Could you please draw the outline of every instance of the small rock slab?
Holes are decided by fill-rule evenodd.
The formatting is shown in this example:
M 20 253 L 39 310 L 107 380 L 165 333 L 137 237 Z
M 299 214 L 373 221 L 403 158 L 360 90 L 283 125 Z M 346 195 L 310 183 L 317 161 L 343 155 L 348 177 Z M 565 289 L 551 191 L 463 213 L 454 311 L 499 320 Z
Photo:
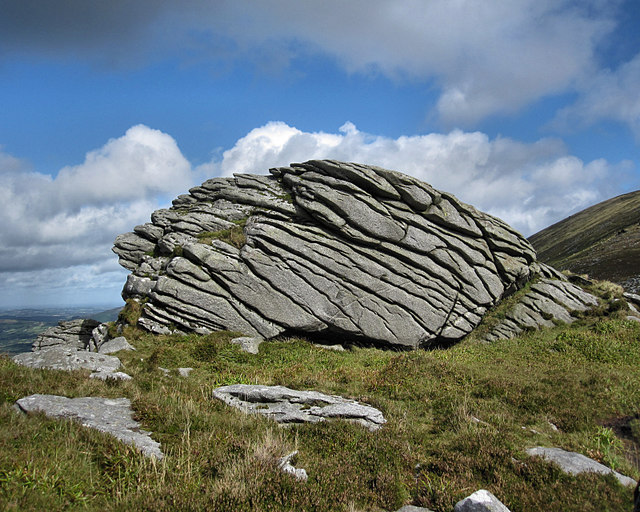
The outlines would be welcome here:
M 253 354 L 259 354 L 259 345 L 265 341 L 264 339 L 256 337 L 239 337 L 231 340 L 231 343 L 239 345 L 241 350 L 248 353 Z
M 88 369 L 95 372 L 114 372 L 122 365 L 118 357 L 80 350 L 70 347 L 58 346 L 54 346 L 34 352 L 29 352 L 18 354 L 12 360 L 18 364 L 32 368 L 41 369 L 49 369 L 70 371 L 81 369 Z
M 373 431 L 378 430 L 387 421 L 379 410 L 371 406 L 337 396 L 329 395 L 314 391 L 298 391 L 282 386 L 270 386 L 237 384 L 216 388 L 213 392 L 214 397 L 219 399 L 231 406 L 238 408 L 247 413 L 254 413 L 266 415 L 279 423 L 316 423 L 331 419 L 342 419 L 358 423 Z
M 475 492 L 466 498 L 457 503 L 454 508 L 454 512 L 510 512 L 508 508 L 489 491 L 482 489 Z
M 419 507 L 411 505 L 406 505 L 395 511 L 398 512 L 433 512 L 429 509 L 423 507 Z
M 574 475 L 586 472 L 593 472 L 603 474 L 613 474 L 623 486 L 636 486 L 636 481 L 615 471 L 600 463 L 579 453 L 565 451 L 559 448 L 534 447 L 526 451 L 529 456 L 538 456 L 555 463 L 565 472 Z
M 34 394 L 20 399 L 16 403 L 17 408 L 24 413 L 41 412 L 50 417 L 74 420 L 86 427 L 92 428 L 111 435 L 123 442 L 137 448 L 146 456 L 159 459 L 163 458 L 159 443 L 151 439 L 149 432 L 140 429 L 140 425 L 132 417 L 133 412 L 129 399 L 125 398 L 119 398 L 113 399 L 97 397 L 70 398 L 53 395 Z
M 109 354 L 117 352 L 121 350 L 136 350 L 131 344 L 129 344 L 125 337 L 121 336 L 104 342 L 99 346 L 98 352 L 102 354 Z
M 131 376 L 123 372 L 95 372 L 89 375 L 90 378 L 103 380 L 105 381 L 110 379 L 115 380 L 122 380 L 126 381 L 128 380 L 132 380 Z

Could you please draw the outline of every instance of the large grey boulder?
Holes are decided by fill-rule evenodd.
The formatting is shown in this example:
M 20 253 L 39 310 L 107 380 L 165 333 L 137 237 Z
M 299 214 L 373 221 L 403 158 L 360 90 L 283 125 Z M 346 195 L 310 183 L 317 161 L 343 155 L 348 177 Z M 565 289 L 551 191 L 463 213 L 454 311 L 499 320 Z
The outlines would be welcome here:
M 16 403 L 16 408 L 25 413 L 42 412 L 50 417 L 74 420 L 86 427 L 92 428 L 110 434 L 125 443 L 137 447 L 144 455 L 159 459 L 163 457 L 159 443 L 150 438 L 150 433 L 140 429 L 139 423 L 132 418 L 133 413 L 129 399 L 125 398 L 118 398 L 114 399 L 95 397 L 69 398 L 62 396 L 35 394 L 19 399 Z
M 340 341 L 412 348 L 447 344 L 457 341 L 477 326 L 485 312 L 540 272 L 534 250 L 527 240 L 499 219 L 486 214 L 410 176 L 372 166 L 324 160 L 271 169 L 271 175 L 244 175 L 211 179 L 174 200 L 172 208 L 153 212 L 151 221 L 116 239 L 114 248 L 122 266 L 132 271 L 123 290 L 124 299 L 146 299 L 139 325 L 152 332 L 229 330 L 267 339 L 283 334 L 314 334 L 316 339 L 340 337 Z
M 213 392 L 213 396 L 231 406 L 238 408 L 244 412 L 266 415 L 279 423 L 316 423 L 334 419 L 341 419 L 358 423 L 373 431 L 379 430 L 387 421 L 379 410 L 371 406 L 337 396 L 329 395 L 314 391 L 298 391 L 282 386 L 270 386 L 237 384 L 216 388 Z
M 623 485 L 628 486 L 636 486 L 636 481 L 611 469 L 604 465 L 590 458 L 578 453 L 566 451 L 559 448 L 535 447 L 527 450 L 527 454 L 531 456 L 538 456 L 555 463 L 565 472 L 574 475 L 586 472 L 593 472 L 601 474 L 613 474 L 618 481 Z
M 57 346 L 51 347 L 33 352 L 22 353 L 13 357 L 13 361 L 18 364 L 32 368 L 41 369 L 47 369 L 71 371 L 81 369 L 87 369 L 96 372 L 103 372 L 107 373 L 114 372 L 120 368 L 121 362 L 118 357 L 80 350 L 73 347 Z

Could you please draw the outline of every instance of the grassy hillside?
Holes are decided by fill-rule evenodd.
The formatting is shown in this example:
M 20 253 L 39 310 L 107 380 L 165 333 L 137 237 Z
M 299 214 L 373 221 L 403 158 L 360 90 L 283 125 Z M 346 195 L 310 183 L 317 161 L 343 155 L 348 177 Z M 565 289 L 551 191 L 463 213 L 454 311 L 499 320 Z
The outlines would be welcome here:
M 526 457 L 525 449 L 538 445 L 559 447 L 586 454 L 631 477 L 640 477 L 640 325 L 617 311 L 603 317 L 584 317 L 574 324 L 487 345 L 471 338 L 447 350 L 396 352 L 361 347 L 341 353 L 317 348 L 303 340 L 290 339 L 262 344 L 258 355 L 245 354 L 228 342 L 234 335 L 226 332 L 205 336 L 152 336 L 127 327 L 126 335 L 138 351 L 119 354 L 133 381 L 112 383 L 88 379 L 88 372 L 37 371 L 17 366 L 7 358 L 0 358 L 0 510 L 177 510 L 326 511 L 395 510 L 408 503 L 450 512 L 456 502 L 482 487 L 490 490 L 514 512 L 535 510 L 592 511 L 629 511 L 632 507 L 632 488 L 622 488 L 614 478 L 593 475 L 569 476 L 544 461 Z M 233 383 L 279 384 L 354 398 L 380 408 L 389 422 L 380 431 L 370 432 L 357 425 L 341 422 L 281 428 L 265 418 L 245 415 L 211 398 L 213 387 Z M 72 423 L 16 413 L 11 407 L 16 399 L 33 393 L 130 398 L 143 429 L 151 430 L 167 456 L 157 464 L 107 436 Z M 277 459 L 296 449 L 300 452 L 296 466 L 307 469 L 309 482 L 301 483 L 277 469 Z M 178 376 L 177 367 L 194 367 L 188 379 Z M 168 377 L 158 367 L 172 369 Z
M 640 190 L 599 203 L 549 227 L 530 237 L 530 241 L 536 250 L 540 260 L 562 270 L 568 269 L 575 273 L 588 274 L 592 277 L 621 283 L 632 277 L 640 276 Z

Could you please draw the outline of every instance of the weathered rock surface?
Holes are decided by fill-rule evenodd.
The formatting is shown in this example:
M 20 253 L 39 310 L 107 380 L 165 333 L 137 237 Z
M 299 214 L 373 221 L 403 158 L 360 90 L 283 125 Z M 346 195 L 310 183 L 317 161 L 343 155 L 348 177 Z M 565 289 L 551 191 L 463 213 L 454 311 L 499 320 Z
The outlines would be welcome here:
M 281 470 L 286 473 L 290 474 L 298 480 L 303 481 L 308 481 L 308 476 L 306 470 L 302 468 L 297 468 L 293 466 L 298 454 L 298 451 L 295 451 L 279 459 L 278 465 Z
M 506 313 L 505 319 L 492 329 L 485 339 L 489 341 L 513 338 L 525 330 L 554 326 L 554 320 L 566 323 L 571 323 L 576 319 L 571 315 L 571 311 L 584 311 L 598 305 L 598 299 L 572 283 L 558 279 L 543 278 L 537 283 L 532 285 L 530 289 L 512 309 Z
M 33 351 L 41 350 L 50 347 L 57 346 L 72 347 L 81 350 L 85 350 L 91 344 L 93 330 L 101 324 L 93 319 L 78 319 L 69 321 L 62 321 L 57 325 L 46 330 L 37 336 L 32 346 Z
M 564 471 L 569 474 L 576 475 L 585 472 L 593 472 L 603 474 L 613 474 L 622 485 L 629 486 L 636 486 L 636 481 L 611 469 L 600 463 L 579 453 L 570 452 L 557 448 L 536 447 L 527 450 L 527 454 L 531 456 L 538 456 L 555 463 Z
M 123 298 L 147 299 L 139 325 L 153 332 L 170 332 L 170 327 L 185 331 L 226 329 L 268 339 L 283 333 L 308 333 L 327 338 L 337 334 L 344 340 L 410 348 L 452 343 L 469 333 L 480 321 L 485 312 L 540 271 L 534 251 L 526 239 L 502 222 L 410 176 L 376 167 L 330 161 L 311 161 L 270 170 L 272 176 L 250 175 L 211 179 L 174 200 L 172 208 L 153 212 L 150 222 L 116 238 L 114 250 L 123 266 L 131 271 L 123 291 Z
M 118 398 L 114 399 L 95 397 L 69 398 L 61 396 L 36 394 L 19 399 L 16 403 L 17 408 L 25 413 L 42 412 L 51 417 L 75 420 L 86 427 L 93 428 L 111 435 L 123 442 L 138 448 L 144 455 L 161 459 L 163 455 L 160 449 L 160 444 L 149 437 L 151 433 L 140 429 L 140 424 L 132 419 L 133 412 L 128 398 Z
M 89 374 L 89 378 L 103 380 L 105 381 L 110 380 L 121 380 L 123 381 L 132 380 L 131 376 L 123 372 L 111 372 L 100 371 Z
M 53 346 L 42 350 L 18 354 L 13 357 L 13 361 L 21 365 L 33 368 L 71 371 L 81 369 L 87 369 L 96 372 L 102 372 L 107 373 L 114 372 L 120 368 L 121 362 L 117 357 L 113 356 L 80 350 L 73 347 L 57 346 Z
M 379 410 L 371 406 L 337 396 L 328 395 L 314 391 L 299 391 L 280 386 L 271 386 L 236 384 L 237 385 L 223 386 L 215 389 L 213 395 L 227 404 L 240 409 L 244 412 L 262 414 L 267 416 L 280 423 L 301 423 L 305 422 L 314 423 L 335 419 L 342 419 L 358 423 L 373 431 L 382 427 L 387 422 Z
M 510 512 L 508 508 L 489 491 L 482 489 L 475 492 L 466 498 L 457 503 L 454 508 L 454 512 Z
M 248 353 L 253 354 L 259 354 L 259 345 L 265 341 L 261 338 L 251 337 L 239 337 L 231 340 L 231 343 L 239 345 L 241 350 Z
M 99 346 L 98 352 L 102 354 L 109 354 L 117 352 L 123 350 L 136 350 L 133 346 L 129 344 L 125 337 L 121 336 L 105 341 Z
M 398 512 L 432 512 L 431 510 L 423 507 L 419 507 L 411 505 L 406 505 L 395 511 Z

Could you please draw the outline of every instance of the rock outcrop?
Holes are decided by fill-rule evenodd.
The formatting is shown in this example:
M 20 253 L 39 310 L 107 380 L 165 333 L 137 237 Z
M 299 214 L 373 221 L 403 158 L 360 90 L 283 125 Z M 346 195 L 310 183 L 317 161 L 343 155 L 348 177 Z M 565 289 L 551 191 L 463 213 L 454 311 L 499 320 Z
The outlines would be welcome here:
M 372 431 L 379 430 L 387 421 L 379 410 L 371 406 L 337 396 L 329 395 L 314 391 L 298 391 L 282 386 L 271 386 L 236 384 L 217 388 L 213 392 L 214 397 L 247 413 L 263 414 L 279 423 L 287 424 L 296 423 L 319 423 L 327 420 L 342 419 L 360 424 Z
M 140 429 L 139 423 L 132 418 L 133 412 L 129 399 L 125 398 L 115 398 L 115 399 L 96 397 L 66 398 L 62 396 L 35 394 L 17 400 L 15 407 L 24 413 L 41 412 L 50 417 L 74 420 L 86 427 L 92 428 L 110 434 L 126 444 L 133 445 L 145 455 L 159 459 L 163 458 L 159 443 L 150 438 L 150 433 Z
M 411 348 L 451 344 L 469 333 L 480 321 L 486 311 L 540 272 L 535 253 L 528 241 L 502 221 L 484 213 L 410 176 L 376 167 L 330 161 L 311 161 L 270 170 L 271 175 L 245 175 L 211 179 L 174 200 L 172 208 L 154 212 L 151 221 L 116 239 L 114 250 L 123 266 L 131 271 L 123 291 L 123 298 L 145 301 L 140 325 L 152 332 L 229 330 L 267 339 L 283 334 L 316 335 L 319 339 L 339 336 L 342 341 Z
M 86 350 L 91 344 L 94 329 L 99 328 L 100 322 L 92 319 L 78 319 L 67 321 L 60 321 L 57 326 L 51 327 L 46 330 L 37 336 L 32 346 L 33 351 L 41 350 L 55 346 L 63 346 L 69 348 L 73 347 L 79 350 Z
M 489 341 L 513 338 L 528 329 L 539 329 L 545 327 L 553 327 L 556 320 L 565 323 L 571 323 L 576 319 L 570 314 L 575 311 L 583 312 L 598 305 L 598 299 L 570 282 L 559 279 L 543 278 L 538 282 L 532 285 L 530 290 L 507 312 L 504 319 L 492 329 L 485 339 Z

